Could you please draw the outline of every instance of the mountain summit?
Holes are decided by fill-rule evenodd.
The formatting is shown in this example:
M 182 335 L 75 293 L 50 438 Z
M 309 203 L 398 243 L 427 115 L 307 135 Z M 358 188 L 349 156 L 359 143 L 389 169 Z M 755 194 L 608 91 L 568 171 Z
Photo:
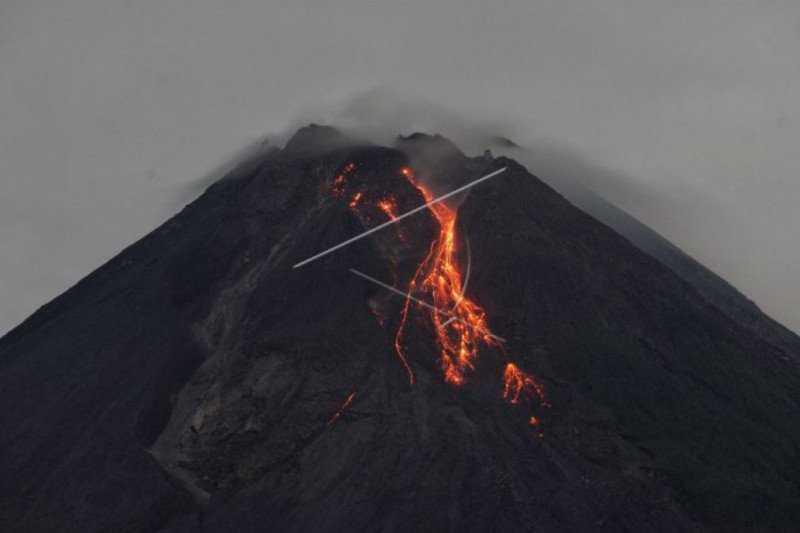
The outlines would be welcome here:
M 610 531 L 752 531 L 793 529 L 800 520 L 800 372 L 796 336 L 779 343 L 705 297 L 703 290 L 573 205 L 511 158 L 468 157 L 445 138 L 414 133 L 388 148 L 355 141 L 324 125 L 300 129 L 283 149 L 259 153 L 237 167 L 177 215 L 61 295 L 0 340 L 0 529 L 7 531 Z M 386 223 L 446 192 L 503 168 L 495 177 L 393 224 Z M 303 261 L 383 223 L 387 227 L 308 263 Z

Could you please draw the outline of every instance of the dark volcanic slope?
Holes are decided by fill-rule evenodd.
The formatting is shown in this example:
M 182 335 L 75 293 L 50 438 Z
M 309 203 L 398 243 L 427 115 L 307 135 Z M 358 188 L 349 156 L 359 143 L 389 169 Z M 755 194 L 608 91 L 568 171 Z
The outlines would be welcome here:
M 798 355 L 761 338 L 756 330 L 721 312 L 673 272 L 579 210 L 510 159 L 464 158 L 455 148 L 446 150 L 446 164 L 436 164 L 426 146 L 439 150 L 444 139 L 415 136 L 395 149 L 353 145 L 332 129 L 311 126 L 300 131 L 285 149 L 249 160 L 171 220 L 33 315 L 0 342 L 0 531 L 657 531 L 793 529 L 800 518 L 800 429 L 796 423 L 800 393 Z M 402 300 L 348 273 L 350 266 L 403 287 L 439 228 L 428 211 L 298 270 L 290 265 L 380 222 L 377 212 L 349 210 L 348 199 L 330 193 L 336 176 L 349 161 L 358 163 L 349 183 L 367 196 L 392 192 L 402 212 L 422 202 L 422 196 L 397 171 L 407 163 L 452 183 L 507 165 L 507 173 L 475 188 L 459 209 L 459 233 L 469 237 L 473 259 L 469 296 L 485 308 L 493 331 L 507 339 L 505 352 L 486 348 L 467 385 L 458 389 L 443 383 L 433 334 L 417 316 L 410 321 L 406 352 L 417 379 L 413 387 L 393 348 Z M 529 410 L 503 402 L 499 370 L 508 357 L 542 380 L 552 407 L 531 406 L 542 420 L 538 429 L 528 425 Z
M 721 277 L 684 252 L 667 239 L 629 214 L 578 183 L 562 181 L 552 185 L 578 207 L 625 237 L 642 250 L 654 257 L 672 270 L 691 285 L 714 306 L 740 324 L 747 326 L 759 336 L 792 353 L 800 353 L 800 338 L 790 330 L 762 312 L 758 306 Z

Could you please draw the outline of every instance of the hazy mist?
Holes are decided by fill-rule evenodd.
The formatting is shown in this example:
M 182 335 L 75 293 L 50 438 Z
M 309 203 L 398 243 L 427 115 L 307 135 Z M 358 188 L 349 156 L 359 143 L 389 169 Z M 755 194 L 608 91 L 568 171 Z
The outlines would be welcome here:
M 448 135 L 470 154 L 478 153 L 499 134 L 529 149 L 529 170 L 543 177 L 559 176 L 576 180 L 647 223 L 742 290 L 771 315 L 796 330 L 800 329 L 800 248 L 797 237 L 800 224 L 797 142 L 800 132 L 800 4 L 792 1 L 629 1 L 393 2 L 340 1 L 335 3 L 184 0 L 8 0 L 0 4 L 0 334 L 170 216 L 234 160 L 266 141 L 278 144 L 292 128 L 310 121 L 328 122 L 380 142 L 418 130 Z

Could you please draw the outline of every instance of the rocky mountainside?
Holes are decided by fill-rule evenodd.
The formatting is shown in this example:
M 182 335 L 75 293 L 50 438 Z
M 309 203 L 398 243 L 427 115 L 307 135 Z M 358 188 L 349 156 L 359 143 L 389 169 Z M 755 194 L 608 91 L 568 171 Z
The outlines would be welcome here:
M 413 135 L 388 148 L 352 141 L 330 127 L 311 126 L 299 130 L 284 148 L 259 154 L 242 164 L 177 215 L 46 306 L 0 340 L 0 527 L 5 531 L 750 531 L 793 529 L 800 519 L 800 372 L 793 338 L 778 344 L 715 305 L 693 285 L 569 202 L 510 158 L 468 158 L 441 136 Z M 503 167 L 507 170 L 448 203 L 423 211 L 300 268 L 297 263 L 424 203 L 426 199 Z M 397 295 L 352 270 L 416 296 L 439 312 Z

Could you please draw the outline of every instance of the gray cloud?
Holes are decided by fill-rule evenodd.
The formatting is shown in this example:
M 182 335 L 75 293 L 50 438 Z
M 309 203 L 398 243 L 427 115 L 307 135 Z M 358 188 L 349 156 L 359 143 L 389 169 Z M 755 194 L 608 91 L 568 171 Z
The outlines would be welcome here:
M 74 0 L 10 0 L 0 6 L 0 329 L 7 329 L 170 215 L 198 182 L 230 155 L 299 118 L 327 115 L 360 127 L 397 124 L 397 130 L 436 129 L 462 142 L 468 151 L 480 150 L 483 132 L 499 131 L 540 155 L 533 173 L 573 175 L 653 227 L 738 286 L 777 319 L 800 330 L 797 232 L 800 220 L 796 139 L 800 137 L 800 31 L 800 4 L 786 0 L 752 3 L 726 1 L 520 0 L 498 2 L 334 2 L 237 0 L 224 5 L 210 0 Z M 381 102 L 371 87 L 395 93 L 387 110 Z

